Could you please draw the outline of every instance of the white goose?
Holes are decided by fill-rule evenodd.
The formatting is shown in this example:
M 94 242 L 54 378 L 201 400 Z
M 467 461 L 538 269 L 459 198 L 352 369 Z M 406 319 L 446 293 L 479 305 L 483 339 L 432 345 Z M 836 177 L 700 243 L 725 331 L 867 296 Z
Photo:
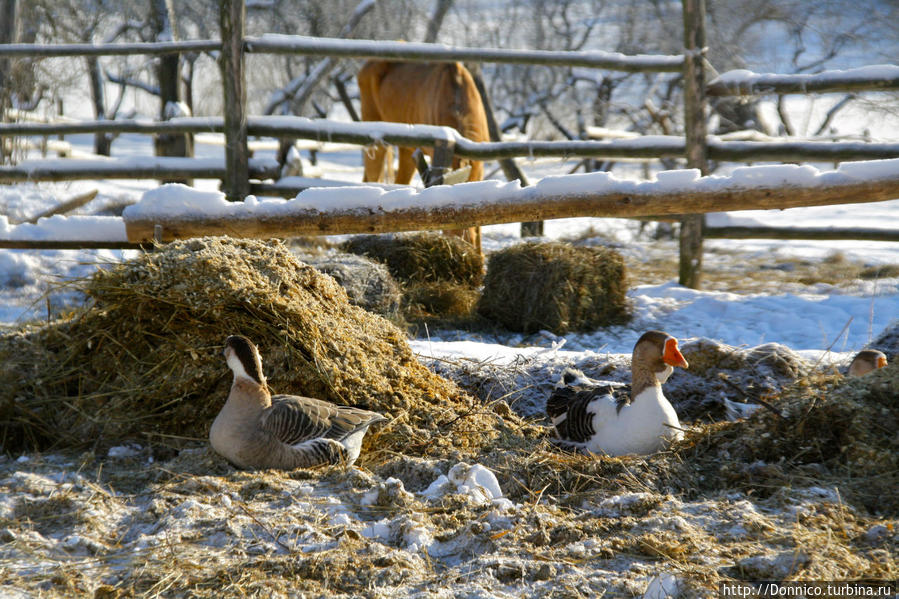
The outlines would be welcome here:
M 680 439 L 683 435 L 676 412 L 662 392 L 661 385 L 668 379 L 675 366 L 687 368 L 688 364 L 680 352 L 675 338 L 661 331 L 649 331 L 639 339 L 634 347 L 631 368 L 633 377 L 629 394 L 623 383 L 591 381 L 574 369 L 566 370 L 547 402 L 546 413 L 552 421 L 559 438 L 556 442 L 566 448 L 610 455 L 649 454 L 661 450 L 671 440 Z
M 225 343 L 224 354 L 228 365 L 234 373 L 234 380 L 227 401 L 211 426 L 210 441 L 214 450 L 241 469 L 291 469 L 338 463 L 344 459 L 349 466 L 359 457 L 363 437 L 370 425 L 385 419 L 382 415 L 357 408 L 337 405 L 318 399 L 288 395 L 271 395 L 264 376 L 259 352 L 250 340 L 242 336 L 229 336 Z
M 848 371 L 848 375 L 853 377 L 862 376 L 887 365 L 887 357 L 882 351 L 868 349 L 861 351 L 855 356 L 850 364 Z

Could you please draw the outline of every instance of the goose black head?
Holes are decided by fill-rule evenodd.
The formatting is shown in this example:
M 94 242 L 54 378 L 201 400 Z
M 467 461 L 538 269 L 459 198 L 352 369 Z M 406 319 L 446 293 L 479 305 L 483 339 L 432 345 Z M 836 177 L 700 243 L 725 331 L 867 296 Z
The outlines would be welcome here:
M 232 335 L 227 338 L 223 352 L 229 367 L 234 373 L 235 379 L 242 378 L 250 380 L 260 385 L 265 385 L 265 379 L 262 369 L 261 357 L 256 347 L 247 337 L 240 335 Z

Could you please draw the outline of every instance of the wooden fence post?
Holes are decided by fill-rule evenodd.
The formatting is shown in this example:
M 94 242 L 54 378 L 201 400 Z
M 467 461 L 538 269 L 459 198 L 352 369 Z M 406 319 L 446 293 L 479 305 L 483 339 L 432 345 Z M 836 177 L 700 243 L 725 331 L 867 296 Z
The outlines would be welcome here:
M 706 137 L 706 112 L 705 81 L 703 69 L 703 55 L 705 48 L 705 0 L 682 0 L 684 29 L 684 112 L 687 168 L 698 168 L 704 176 L 708 172 Z M 681 218 L 680 237 L 679 284 L 696 289 L 701 288 L 703 231 L 704 215 L 687 215 Z
M 224 190 L 228 201 L 242 201 L 249 193 L 249 154 L 247 142 L 247 129 L 244 36 L 246 10 L 244 0 L 221 0 L 220 9 L 220 18 L 222 45 L 220 60 L 220 67 L 222 75 L 224 100 L 225 170 Z

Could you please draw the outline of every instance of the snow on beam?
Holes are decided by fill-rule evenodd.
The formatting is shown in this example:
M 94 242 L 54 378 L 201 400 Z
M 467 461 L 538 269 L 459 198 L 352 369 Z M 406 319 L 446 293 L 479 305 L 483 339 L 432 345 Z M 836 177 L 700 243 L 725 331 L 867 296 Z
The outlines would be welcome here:
M 895 90 L 899 88 L 899 65 L 871 65 L 844 70 L 830 70 L 815 74 L 797 74 L 793 75 L 771 74 L 760 74 L 741 69 L 729 71 L 720 75 L 708 84 L 706 93 L 711 96 L 802 93 L 812 93 Z
M 156 179 L 195 178 L 222 179 L 226 173 L 224 163 L 222 158 L 136 157 L 93 159 L 38 159 L 25 161 L 13 166 L 0 166 L 0 183 L 13 183 L 29 181 L 52 181 L 102 179 Z M 250 159 L 250 175 L 260 179 L 273 178 L 278 172 L 278 163 L 272 159 Z
M 464 158 L 491 160 L 512 157 L 592 157 L 608 159 L 684 157 L 685 143 L 683 137 L 657 135 L 623 139 L 571 141 L 491 142 L 473 142 L 449 127 L 376 122 L 347 122 L 291 116 L 257 116 L 248 118 L 248 134 L 255 136 L 269 136 L 278 138 L 289 135 L 310 140 L 365 145 L 376 143 L 432 147 L 436 138 L 455 143 L 455 154 Z M 745 161 L 864 160 L 899 157 L 899 143 L 879 143 L 804 141 L 725 141 L 711 135 L 708 139 L 709 157 L 714 160 Z M 0 123 L 0 135 L 47 135 L 104 132 L 152 134 L 166 132 L 194 133 L 223 131 L 223 120 L 219 117 L 181 117 L 162 122 L 134 120 L 122 121 L 87 121 L 75 123 Z
M 554 51 L 451 47 L 441 44 L 416 43 L 376 40 L 360 40 L 312 37 L 296 35 L 267 34 L 261 37 L 245 37 L 245 47 L 248 52 L 261 53 L 294 53 L 327 56 L 389 59 L 394 60 L 427 62 L 438 61 L 446 62 L 455 61 L 507 63 L 589 67 L 628 72 L 680 72 L 683 67 L 683 55 L 626 55 L 616 52 L 590 51 Z
M 195 52 L 209 52 L 221 50 L 221 40 L 194 40 L 192 41 L 141 43 L 93 44 L 87 43 L 55 44 L 0 44 L 0 57 L 21 56 L 29 57 L 34 56 L 46 57 L 77 56 L 148 55 L 156 55 Z
M 483 181 L 415 190 L 411 188 L 392 190 L 363 186 L 306 190 L 289 201 L 259 201 L 251 195 L 243 203 L 228 203 L 219 192 L 200 192 L 184 186 L 170 185 L 147 192 L 139 203 L 126 208 L 123 215 L 129 242 L 142 242 L 153 238 L 156 225 L 160 225 L 162 241 L 209 235 L 260 238 L 445 229 L 502 223 L 574 217 L 627 217 L 758 209 L 780 209 L 793 207 L 883 201 L 899 198 L 899 159 L 842 164 L 837 170 L 820 171 L 810 166 L 782 165 L 737 168 L 731 175 L 700 177 L 695 169 L 661 172 L 654 181 L 623 180 L 605 172 L 544 178 L 535 185 L 523 188 L 516 182 Z

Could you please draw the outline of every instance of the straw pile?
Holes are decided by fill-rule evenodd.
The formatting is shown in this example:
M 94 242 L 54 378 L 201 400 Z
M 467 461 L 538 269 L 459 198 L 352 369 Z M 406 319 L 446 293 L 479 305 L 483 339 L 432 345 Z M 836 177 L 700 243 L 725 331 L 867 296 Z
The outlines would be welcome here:
M 346 290 L 349 302 L 366 310 L 385 317 L 393 322 L 398 322 L 402 293 L 399 286 L 384 265 L 362 256 L 344 253 L 317 255 L 295 253 L 299 259 L 312 266 L 321 272 L 330 276 Z
M 622 257 L 612 249 L 601 247 L 577 247 L 558 242 L 532 243 L 518 245 L 493 253 L 490 257 L 482 296 L 477 309 L 481 315 L 500 324 L 509 330 L 530 333 L 545 329 L 560 335 L 570 331 L 589 330 L 625 322 L 630 318 L 626 299 L 627 283 L 625 266 Z
M 209 425 L 227 395 L 232 377 L 221 356 L 222 343 L 228 334 L 245 334 L 256 342 L 262 352 L 264 368 L 273 390 L 315 396 L 343 404 L 358 405 L 389 415 L 393 420 L 370 435 L 381 448 L 409 453 L 431 453 L 447 447 L 475 447 L 489 441 L 501 420 L 451 383 L 430 372 L 415 359 L 402 334 L 393 324 L 348 303 L 346 293 L 334 280 L 297 261 L 281 242 L 205 238 L 172 244 L 97 274 L 83 284 L 91 303 L 67 319 L 0 337 L 0 441 L 7 452 L 30 448 L 119 443 L 126 439 L 177 445 L 184 439 L 205 439 Z
M 345 242 L 343 248 L 348 252 L 363 255 L 386 265 L 391 274 L 403 286 L 404 296 L 403 308 L 406 319 L 415 320 L 438 318 L 445 319 L 463 319 L 471 315 L 479 297 L 478 289 L 483 279 L 484 264 L 483 257 L 468 243 L 457 237 L 428 233 L 416 233 L 407 235 L 357 236 Z

